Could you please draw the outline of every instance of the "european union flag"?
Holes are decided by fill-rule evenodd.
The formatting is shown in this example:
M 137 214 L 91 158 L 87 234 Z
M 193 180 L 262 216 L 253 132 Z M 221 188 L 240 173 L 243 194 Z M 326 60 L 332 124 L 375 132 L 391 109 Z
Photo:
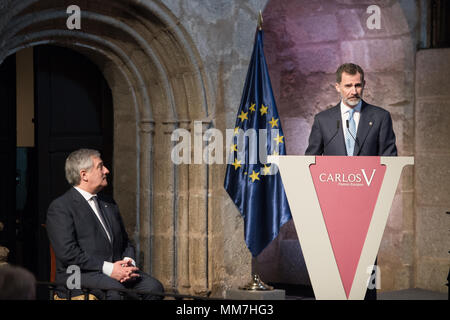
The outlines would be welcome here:
M 245 241 L 254 258 L 277 236 L 282 225 L 291 218 L 291 213 L 277 166 L 265 163 L 267 155 L 285 155 L 285 141 L 274 98 L 268 70 L 263 50 L 263 30 L 257 30 L 254 46 L 236 122 L 233 139 L 230 148 L 231 155 L 228 163 L 224 186 L 226 190 L 238 208 L 244 219 L 245 227 Z

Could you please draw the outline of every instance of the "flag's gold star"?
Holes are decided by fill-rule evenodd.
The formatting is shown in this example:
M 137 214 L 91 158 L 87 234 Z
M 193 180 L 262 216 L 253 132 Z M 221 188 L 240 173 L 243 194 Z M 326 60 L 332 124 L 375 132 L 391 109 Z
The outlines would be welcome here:
M 241 122 L 245 121 L 243 120 L 248 120 L 248 116 L 247 118 L 248 112 L 241 111 L 241 115 L 240 115 L 237 117 L 241 119 Z
M 255 180 L 260 180 L 259 175 L 261 173 L 257 173 L 253 170 L 252 169 L 252 174 L 248 176 L 252 179 L 252 182 L 255 182 Z
M 255 112 L 256 111 L 255 107 L 256 105 L 254 102 L 249 108 L 249 109 L 251 112 Z
M 272 116 L 272 120 L 268 122 L 271 124 L 272 128 L 277 127 L 278 127 L 278 123 L 279 119 L 274 119 Z
M 235 127 L 234 132 L 234 134 L 238 134 L 239 132 L 240 127 L 239 129 L 239 127 Z
M 235 152 L 239 151 L 237 149 L 237 144 L 231 144 L 230 147 L 230 151 L 232 152 L 237 151 Z
M 279 152 L 277 151 L 273 151 L 272 155 L 275 155 L 273 156 L 278 155 L 279 155 Z
M 279 133 L 275 139 L 274 137 L 274 141 L 278 142 L 277 143 L 277 145 L 281 143 L 285 143 L 284 142 L 283 140 L 284 136 L 280 136 Z
M 241 162 L 243 162 L 236 159 L 238 158 L 235 158 L 234 162 L 231 164 L 235 167 L 235 171 L 236 170 L 241 167 Z
M 269 175 L 271 170 L 271 166 L 264 165 L 263 172 L 264 175 Z
M 261 116 L 264 116 L 262 115 L 267 114 L 268 110 L 268 107 L 265 107 L 262 103 L 262 105 L 260 109 Z

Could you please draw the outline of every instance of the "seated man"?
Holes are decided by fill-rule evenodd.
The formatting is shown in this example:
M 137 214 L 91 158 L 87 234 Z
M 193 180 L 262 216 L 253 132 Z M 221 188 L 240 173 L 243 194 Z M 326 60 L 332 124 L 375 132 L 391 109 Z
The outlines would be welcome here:
M 164 289 L 161 283 L 138 269 L 134 263 L 135 251 L 128 237 L 116 203 L 97 194 L 107 185 L 107 175 L 109 171 L 104 165 L 97 150 L 81 149 L 71 153 L 66 160 L 65 167 L 66 180 L 73 186 L 66 193 L 54 200 L 49 207 L 46 221 L 48 236 L 56 257 L 56 273 L 55 282 L 64 284 L 72 273 L 67 273 L 67 268 L 72 265 L 79 266 L 81 287 L 132 289 L 157 293 L 163 293 Z M 119 299 L 120 295 L 118 291 L 109 290 L 105 292 L 100 290 L 91 291 L 98 299 Z M 159 299 L 163 297 L 157 295 L 147 294 L 144 299 Z M 57 290 L 58 296 L 64 297 L 65 290 Z M 81 290 L 75 290 L 72 295 L 82 294 Z

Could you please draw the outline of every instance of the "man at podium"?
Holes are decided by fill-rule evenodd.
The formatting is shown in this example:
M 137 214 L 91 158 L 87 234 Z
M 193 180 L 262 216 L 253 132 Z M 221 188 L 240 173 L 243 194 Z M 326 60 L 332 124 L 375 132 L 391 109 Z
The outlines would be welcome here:
M 367 103 L 362 99 L 365 83 L 364 72 L 360 66 L 352 63 L 344 63 L 337 69 L 335 87 L 342 100 L 335 106 L 319 113 L 315 116 L 309 139 L 309 143 L 304 155 L 352 156 L 397 156 L 396 139 L 393 129 L 391 115 L 387 110 Z M 367 290 L 365 300 L 376 300 L 376 288 Z
M 354 63 L 346 63 L 337 68 L 335 88 L 341 97 L 341 101 L 335 106 L 319 113 L 315 116 L 309 139 L 309 144 L 304 155 L 326 155 L 359 156 L 397 156 L 397 151 L 391 116 L 389 112 L 382 108 L 369 104 L 362 100 L 365 83 L 363 69 Z

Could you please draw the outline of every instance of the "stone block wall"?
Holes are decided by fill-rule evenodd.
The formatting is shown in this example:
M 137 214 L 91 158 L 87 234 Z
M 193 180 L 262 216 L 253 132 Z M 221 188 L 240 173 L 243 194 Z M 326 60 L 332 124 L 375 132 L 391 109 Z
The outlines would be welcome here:
M 415 278 L 417 287 L 432 290 L 447 291 L 446 281 L 449 270 L 450 216 L 445 212 L 450 211 L 450 87 L 447 76 L 450 72 L 450 49 L 432 49 L 419 51 L 416 60 L 416 93 L 415 116 L 415 155 L 416 161 L 414 177 L 416 195 L 415 200 L 415 246 L 414 255 L 416 262 Z

